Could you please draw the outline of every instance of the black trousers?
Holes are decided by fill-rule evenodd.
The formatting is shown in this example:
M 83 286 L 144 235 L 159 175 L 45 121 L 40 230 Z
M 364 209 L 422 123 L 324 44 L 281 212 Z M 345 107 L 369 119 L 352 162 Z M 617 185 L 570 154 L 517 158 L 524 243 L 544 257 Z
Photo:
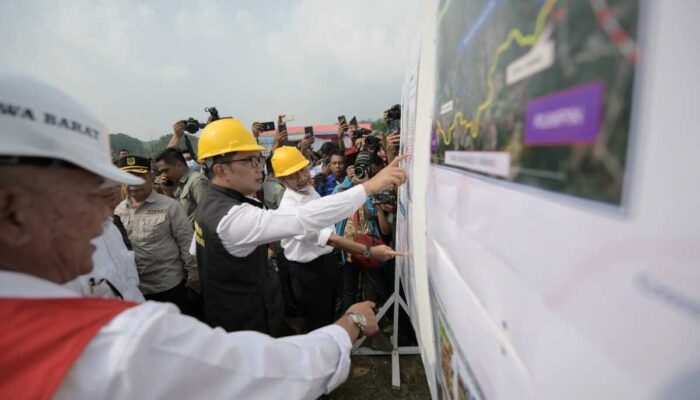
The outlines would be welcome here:
M 358 301 L 359 297 L 359 289 L 360 269 L 353 262 L 347 262 L 341 267 L 342 271 L 342 286 L 343 290 L 341 295 L 340 312 L 344 314 L 349 307 Z
M 344 313 L 350 306 L 359 301 L 371 300 L 380 308 L 393 292 L 394 276 L 394 267 L 393 260 L 378 268 L 370 269 L 361 269 L 355 264 L 351 262 L 345 263 L 342 267 L 342 284 L 343 289 L 341 299 L 340 311 Z M 362 277 L 362 291 L 361 296 L 359 286 Z
M 200 316 L 196 309 L 196 308 L 188 298 L 188 292 L 184 281 L 176 286 L 163 292 L 144 295 L 145 299 L 162 302 L 169 302 L 175 304 L 183 314 L 199 318 Z
M 307 263 L 300 263 L 289 260 L 289 272 L 293 296 L 304 321 L 303 331 L 308 332 L 330 324 L 335 321 L 335 310 L 337 291 L 337 281 L 339 277 L 339 266 L 335 254 L 331 253 L 315 259 Z

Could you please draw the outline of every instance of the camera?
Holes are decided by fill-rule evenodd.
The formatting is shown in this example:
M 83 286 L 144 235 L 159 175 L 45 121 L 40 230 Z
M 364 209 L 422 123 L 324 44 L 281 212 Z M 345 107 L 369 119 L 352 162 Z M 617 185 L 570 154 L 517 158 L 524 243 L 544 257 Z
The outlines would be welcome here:
M 305 132 L 305 138 L 309 138 L 314 136 L 313 126 L 307 126 L 304 128 Z
M 275 129 L 275 123 L 271 121 L 267 122 L 259 123 L 261 126 L 261 130 L 264 132 L 270 131 L 274 131 Z
M 389 109 L 385 111 L 386 115 L 386 120 L 389 124 L 393 121 L 400 120 L 401 116 L 401 107 L 398 103 Z
M 371 134 L 371 131 L 365 128 L 358 128 L 352 133 L 353 140 L 362 137 L 367 136 Z
M 220 117 L 218 111 L 215 107 L 211 106 L 213 107 L 205 107 L 204 111 L 209 113 L 210 115 L 210 122 L 216 121 L 216 120 L 220 119 Z
M 207 125 L 202 123 L 201 123 L 195 119 L 191 117 L 189 119 L 184 121 L 186 124 L 186 131 L 190 133 L 190 134 L 194 134 L 199 131 L 199 129 L 203 128 Z
M 371 173 L 370 169 L 368 165 L 359 164 L 355 163 L 354 170 L 355 176 L 359 179 L 363 180 L 369 178 Z
M 347 131 L 348 129 L 346 118 L 344 115 L 340 115 L 339 117 L 338 115 L 338 122 L 339 126 L 342 126 L 344 124 L 346 125 L 344 129 L 344 131 Z
M 359 129 L 359 126 L 357 120 L 355 116 L 353 116 L 349 123 L 349 127 L 355 130 Z
M 365 137 L 365 144 L 368 149 L 372 151 L 376 152 L 380 149 L 381 145 L 381 141 L 379 137 L 373 134 L 371 134 Z
M 187 123 L 186 124 L 186 131 L 191 134 L 194 134 L 207 125 L 206 123 L 201 123 L 197 120 L 191 117 L 183 122 Z M 216 108 L 212 106 L 213 107 L 207 107 L 203 110 L 210 114 L 209 122 L 212 122 L 221 119 Z
M 385 191 L 378 193 L 373 196 L 375 200 L 376 204 L 395 204 L 397 199 L 396 195 L 392 193 L 389 191 Z
M 357 154 L 354 165 L 354 172 L 355 176 L 359 179 L 366 179 L 371 177 L 371 167 L 372 163 L 373 153 L 369 151 L 362 151 Z

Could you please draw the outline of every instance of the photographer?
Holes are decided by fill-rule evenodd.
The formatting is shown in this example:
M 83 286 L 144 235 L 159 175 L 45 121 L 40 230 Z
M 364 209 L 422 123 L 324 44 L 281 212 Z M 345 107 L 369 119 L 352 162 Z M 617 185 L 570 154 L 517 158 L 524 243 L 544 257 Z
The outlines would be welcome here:
M 400 131 L 401 109 L 400 105 L 397 104 L 384 111 L 383 116 L 384 120 L 393 132 L 383 138 L 383 146 L 386 152 L 387 162 L 391 162 L 398 154 L 400 142 Z
M 186 139 L 185 134 L 186 131 L 193 134 L 210 122 L 219 119 L 218 112 L 213 106 L 204 110 L 210 113 L 206 124 L 199 123 L 196 119 L 190 118 L 187 120 L 179 120 L 173 124 L 173 135 L 165 148 L 170 148 L 179 149 L 183 139 Z M 188 145 L 187 151 L 192 151 Z
M 174 198 L 179 202 L 185 211 L 191 223 L 194 223 L 194 213 L 208 184 L 207 178 L 189 168 L 185 159 L 180 151 L 174 148 L 168 148 L 156 156 L 156 162 L 157 168 L 161 176 L 166 178 L 164 182 L 161 177 L 161 184 L 170 187 L 175 187 L 170 196 L 164 189 L 164 194 Z
M 391 234 L 391 228 L 384 211 L 377 212 L 376 201 L 374 195 L 369 197 L 361 207 L 355 211 L 351 217 L 336 224 L 336 234 L 354 241 L 361 240 L 372 243 L 383 244 L 382 236 Z M 369 274 L 378 274 L 372 271 L 380 266 L 361 256 L 354 256 L 346 252 L 343 256 L 343 293 L 341 299 L 341 311 L 353 304 L 358 294 L 360 271 L 365 271 Z M 348 189 L 353 186 L 362 184 L 378 173 L 383 167 L 383 162 L 375 153 L 368 151 L 363 151 L 358 154 L 353 167 L 347 169 L 350 173 L 344 182 L 335 189 L 337 193 Z
M 340 124 L 338 130 L 338 139 L 340 150 L 344 152 L 346 162 L 353 163 L 358 153 L 364 149 L 364 137 L 370 133 L 370 131 L 364 128 L 358 128 L 354 125 L 350 126 L 345 123 Z M 346 149 L 344 139 L 346 132 L 350 134 L 352 146 L 348 149 Z

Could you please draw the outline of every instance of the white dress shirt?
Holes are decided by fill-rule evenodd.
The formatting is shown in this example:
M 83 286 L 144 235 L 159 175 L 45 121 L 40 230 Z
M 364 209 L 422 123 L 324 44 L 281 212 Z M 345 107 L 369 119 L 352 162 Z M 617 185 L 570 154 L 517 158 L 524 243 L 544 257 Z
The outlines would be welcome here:
M 332 252 L 334 248 L 327 245 L 329 238 L 334 231 L 333 224 L 318 231 L 310 232 L 281 240 L 281 246 L 283 247 L 285 256 L 288 260 L 301 263 L 307 263 L 319 257 Z M 284 193 L 278 209 L 292 211 L 301 208 L 313 200 L 322 198 L 311 186 L 307 194 L 288 189 Z M 316 203 L 311 203 L 308 207 L 314 208 Z
M 100 330 L 84 350 L 55 394 L 54 399 L 312 399 L 332 390 L 345 380 L 349 372 L 351 343 L 347 332 L 338 325 L 331 325 L 304 335 L 275 339 L 260 333 L 247 331 L 227 333 L 221 328 L 213 329 L 191 317 L 181 315 L 175 306 L 148 300 L 119 314 Z M 0 297 L 45 298 L 77 297 L 77 294 L 60 285 L 29 275 L 0 270 Z
M 139 282 L 134 253 L 127 248 L 119 230 L 113 223 L 111 217 L 103 222 L 103 234 L 91 240 L 96 249 L 92 256 L 93 266 L 93 271 L 88 274 L 82 275 L 63 285 L 81 295 L 114 298 L 118 298 L 106 283 L 100 283 L 102 279 L 108 280 L 121 294 L 124 300 L 140 302 L 146 301 L 138 288 Z M 97 285 L 90 285 L 90 278 L 93 278 Z
M 348 217 L 364 203 L 367 197 L 364 186 L 359 185 L 340 193 L 310 201 L 299 207 L 273 210 L 264 210 L 246 203 L 234 206 L 229 211 L 221 220 L 217 227 L 217 232 L 225 249 L 231 254 L 238 257 L 245 257 L 252 253 L 257 246 L 312 232 L 316 232 L 328 227 L 341 220 Z

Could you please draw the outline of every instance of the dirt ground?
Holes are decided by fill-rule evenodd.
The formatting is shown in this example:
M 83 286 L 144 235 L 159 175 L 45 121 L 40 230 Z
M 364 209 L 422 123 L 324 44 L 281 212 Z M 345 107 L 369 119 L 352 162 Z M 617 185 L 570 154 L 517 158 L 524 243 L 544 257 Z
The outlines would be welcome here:
M 329 398 L 335 400 L 370 400 L 399 399 L 424 400 L 430 399 L 430 393 L 427 382 L 424 369 L 420 355 L 405 355 L 400 357 L 401 387 L 398 391 L 392 389 L 391 380 L 391 356 L 352 356 L 352 364 L 349 378 L 346 382 L 330 394 Z

